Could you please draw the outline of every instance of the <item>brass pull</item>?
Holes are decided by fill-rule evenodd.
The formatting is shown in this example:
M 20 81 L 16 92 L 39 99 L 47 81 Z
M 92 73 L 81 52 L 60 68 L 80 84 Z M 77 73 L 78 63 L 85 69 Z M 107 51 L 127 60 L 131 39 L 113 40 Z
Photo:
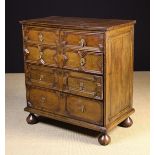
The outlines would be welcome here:
M 79 42 L 80 46 L 82 47 L 86 46 L 86 41 L 82 38 Z
M 25 53 L 25 55 L 28 55 L 30 53 L 28 49 L 24 49 Z
M 38 38 L 39 36 L 39 41 L 42 42 L 43 42 L 44 38 L 43 39 L 43 34 L 41 33 L 40 32 Z
M 82 105 L 81 110 L 81 111 L 83 114 L 86 110 L 84 105 Z
M 85 58 L 81 58 L 80 61 L 80 65 L 83 66 L 84 66 L 86 62 Z
M 45 64 L 45 61 L 42 59 L 40 59 L 39 63 L 41 64 Z
M 40 75 L 40 80 L 39 78 L 40 82 L 44 77 L 44 75 Z
M 29 107 L 32 107 L 32 103 L 28 101 L 27 104 Z

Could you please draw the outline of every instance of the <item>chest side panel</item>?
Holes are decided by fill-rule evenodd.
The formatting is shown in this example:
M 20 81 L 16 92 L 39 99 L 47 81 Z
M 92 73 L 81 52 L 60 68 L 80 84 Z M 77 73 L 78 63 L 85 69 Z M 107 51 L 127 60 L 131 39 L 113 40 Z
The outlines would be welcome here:
M 106 92 L 106 101 L 105 99 L 106 107 L 106 126 L 110 126 L 110 124 L 117 120 L 124 114 L 132 110 L 132 102 L 133 94 L 132 96 L 133 90 L 133 27 L 131 26 L 129 27 L 125 27 L 120 29 L 107 32 L 106 35 L 107 40 L 106 41 L 106 69 L 105 67 L 106 75 L 106 88 L 105 86 Z

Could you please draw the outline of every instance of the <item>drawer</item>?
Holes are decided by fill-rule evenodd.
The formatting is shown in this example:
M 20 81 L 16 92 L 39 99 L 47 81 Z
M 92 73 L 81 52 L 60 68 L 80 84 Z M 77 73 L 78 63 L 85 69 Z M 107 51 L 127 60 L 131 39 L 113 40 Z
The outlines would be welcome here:
M 102 74 L 103 72 L 103 52 L 99 51 L 100 50 L 90 48 L 86 48 L 82 49 L 74 47 L 66 47 L 64 50 L 64 55 L 66 58 L 66 60 L 63 67 L 64 68 L 75 70 L 86 72 L 94 73 L 98 74 Z
M 43 43 L 44 44 L 56 45 L 58 40 L 59 33 L 57 29 L 49 28 L 51 29 L 46 28 L 36 27 L 24 27 L 23 30 L 23 35 L 24 35 L 23 37 L 25 42 Z
M 66 111 L 68 116 L 73 118 L 88 122 L 101 125 L 103 124 L 103 114 L 102 116 L 103 110 L 103 106 L 102 101 L 99 101 L 85 98 L 81 97 L 73 96 L 74 95 L 69 95 L 67 96 L 66 107 Z
M 98 99 L 102 100 L 103 98 L 103 84 L 102 77 L 100 76 L 88 74 L 75 72 L 71 71 L 65 71 L 64 69 L 63 86 L 64 84 L 63 91 L 73 94 L 74 94 L 91 98 Z
M 25 57 L 25 61 L 30 63 L 37 64 L 47 65 L 50 66 L 64 68 L 68 69 L 81 71 L 93 73 L 102 74 L 103 72 L 103 53 L 98 50 L 94 49 L 86 48 L 81 50 L 81 49 L 73 47 L 65 47 L 62 51 L 64 52 L 58 52 L 56 47 L 55 46 L 41 45 L 33 44 L 27 43 L 29 44 L 25 44 L 24 51 Z
M 38 86 L 47 88 L 61 91 L 86 97 L 102 100 L 103 98 L 103 83 L 102 76 L 93 75 L 89 74 L 81 73 L 73 71 L 58 69 L 49 67 L 33 65 L 29 64 L 25 64 L 26 79 L 26 83 L 30 85 Z
M 27 101 L 28 107 L 29 107 L 42 110 L 47 111 L 54 113 L 57 111 L 58 111 L 59 107 L 59 93 L 55 91 L 52 90 L 40 89 L 32 87 L 27 87 L 26 96 L 27 94 Z
M 58 66 L 58 62 L 56 58 L 57 53 L 56 51 L 56 47 L 54 46 L 34 44 L 30 43 L 25 43 L 24 48 L 25 61 L 28 62 L 32 63 L 39 64 L 47 65 L 56 67 Z
M 103 38 L 104 34 L 99 32 L 83 31 L 69 30 L 66 30 L 62 31 L 62 40 L 66 42 L 66 45 L 74 45 L 83 47 L 87 46 L 88 47 L 95 47 L 101 49 L 99 50 L 103 50 Z
M 55 89 L 59 89 L 58 73 L 57 75 L 56 73 L 56 69 L 48 67 L 32 65 L 28 64 L 25 64 L 26 82 L 28 84 L 29 84 L 37 86 L 50 88 Z

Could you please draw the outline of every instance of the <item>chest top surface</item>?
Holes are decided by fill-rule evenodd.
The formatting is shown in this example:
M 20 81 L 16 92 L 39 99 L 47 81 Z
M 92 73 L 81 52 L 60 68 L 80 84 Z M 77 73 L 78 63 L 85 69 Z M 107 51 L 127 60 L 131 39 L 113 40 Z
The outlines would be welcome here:
M 20 22 L 23 24 L 33 25 L 50 26 L 55 27 L 72 28 L 80 29 L 97 30 L 102 31 L 109 30 L 124 26 L 130 25 L 135 23 L 137 21 L 133 20 L 128 20 L 110 19 L 103 19 L 89 18 L 71 17 L 67 17 L 53 16 L 49 16 L 51 17 L 47 17 L 35 19 L 24 20 Z

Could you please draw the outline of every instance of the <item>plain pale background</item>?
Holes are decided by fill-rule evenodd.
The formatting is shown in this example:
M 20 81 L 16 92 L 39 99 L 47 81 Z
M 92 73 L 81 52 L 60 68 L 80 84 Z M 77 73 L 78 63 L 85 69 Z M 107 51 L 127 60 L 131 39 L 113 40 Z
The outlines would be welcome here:
M 148 155 L 149 153 L 149 102 L 149 93 L 149 72 L 134 72 L 134 91 L 133 104 L 136 111 L 131 117 L 133 120 L 133 125 L 129 128 L 125 128 L 117 127 L 108 133 L 111 137 L 111 143 L 107 146 L 101 146 L 98 142 L 98 137 L 99 133 L 89 130 L 58 121 L 50 119 L 43 119 L 38 123 L 34 125 L 28 125 L 25 120 L 29 113 L 22 111 L 26 105 L 25 89 L 24 80 L 24 74 L 6 74 L 6 155 L 35 155 L 33 154 L 42 155 L 104 155 Z

